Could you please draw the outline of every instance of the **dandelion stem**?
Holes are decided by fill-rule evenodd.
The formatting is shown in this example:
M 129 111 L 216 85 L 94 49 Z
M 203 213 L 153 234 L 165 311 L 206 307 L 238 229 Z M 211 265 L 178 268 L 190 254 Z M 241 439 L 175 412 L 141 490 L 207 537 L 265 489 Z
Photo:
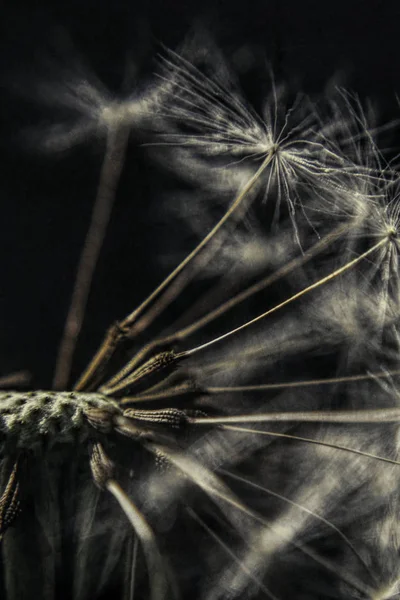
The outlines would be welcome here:
M 117 186 L 123 167 L 129 136 L 129 129 L 125 125 L 109 130 L 106 142 L 106 151 L 101 169 L 96 199 L 93 208 L 90 225 L 86 237 L 78 266 L 70 305 L 57 357 L 53 385 L 53 389 L 66 389 L 71 371 L 73 356 L 83 321 L 87 302 L 93 277 L 106 232 L 115 199 Z
M 360 455 L 365 457 L 395 465 L 400 466 L 400 462 L 389 458 L 374 454 L 338 444 L 331 443 L 316 439 L 289 434 L 267 431 L 237 426 L 223 425 L 222 428 L 228 430 L 259 435 L 288 439 L 330 448 L 347 452 L 354 454 Z
M 22 370 L 11 374 L 0 377 L 0 388 L 14 387 L 23 386 L 28 384 L 31 379 L 31 375 L 28 371 Z
M 139 538 L 136 534 L 128 540 L 127 558 L 126 587 L 126 592 L 124 596 L 124 600 L 134 600 L 135 592 L 135 585 L 137 565 L 139 544 Z
M 189 394 L 207 395 L 233 393 L 252 392 L 264 391 L 280 389 L 337 384 L 342 383 L 373 380 L 400 375 L 400 370 L 394 370 L 390 371 L 380 372 L 340 377 L 289 382 L 283 382 L 267 384 L 225 387 L 201 387 L 197 386 L 191 381 L 186 381 L 177 386 L 168 387 L 159 391 L 141 393 L 136 395 L 123 397 L 119 402 L 122 405 L 128 404 L 162 400 Z
M 236 328 L 220 336 L 201 345 L 184 352 L 184 355 L 188 357 L 199 352 L 239 332 L 256 323 L 294 301 L 300 298 L 313 290 L 318 288 L 349 270 L 379 248 L 388 243 L 389 238 L 385 237 L 367 251 L 338 269 L 307 287 L 265 312 Z
M 201 425 L 216 424 L 243 423 L 276 422 L 288 422 L 292 421 L 305 422 L 338 423 L 352 423 L 356 424 L 375 423 L 395 423 L 400 422 L 400 408 L 389 408 L 387 409 L 382 409 L 351 411 L 314 411 L 292 412 L 280 412 L 263 414 L 243 415 L 220 417 L 192 417 L 188 419 L 189 423 Z
M 377 379 L 400 375 L 400 370 L 389 371 L 363 374 L 331 378 L 310 380 L 264 384 L 243 386 L 221 387 L 207 387 L 204 391 L 209 394 L 233 393 L 238 392 L 250 392 L 271 390 L 278 389 L 293 388 L 326 385 L 360 381 L 364 381 Z
M 259 168 L 249 180 L 230 206 L 223 216 L 213 228 L 194 249 L 161 283 L 138 307 L 108 332 L 106 337 L 96 354 L 84 372 L 75 386 L 75 389 L 80 390 L 88 386 L 99 370 L 103 368 L 114 352 L 119 339 L 122 335 L 126 333 L 133 335 L 138 333 L 140 329 L 135 329 L 131 334 L 130 330 L 137 319 L 144 311 L 202 250 L 213 238 L 233 213 L 241 204 L 257 181 L 273 159 L 276 151 L 272 148 Z
M 130 498 L 126 494 L 118 483 L 111 478 L 106 485 L 107 490 L 115 497 L 131 523 L 142 543 L 143 549 L 147 562 L 149 578 L 151 590 L 151 600 L 159 600 L 165 596 L 166 580 L 163 567 L 162 558 L 159 552 L 155 538 L 154 533 L 141 513 Z

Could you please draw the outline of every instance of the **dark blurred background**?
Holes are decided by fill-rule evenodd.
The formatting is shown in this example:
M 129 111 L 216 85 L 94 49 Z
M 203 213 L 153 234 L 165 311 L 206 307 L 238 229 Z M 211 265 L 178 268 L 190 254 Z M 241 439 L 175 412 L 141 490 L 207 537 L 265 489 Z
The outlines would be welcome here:
M 250 95 L 257 95 L 259 66 L 265 62 L 270 63 L 278 79 L 293 80 L 307 92 L 319 94 L 332 79 L 357 92 L 362 99 L 371 98 L 382 123 L 399 115 L 395 98 L 400 86 L 400 46 L 399 41 L 400 3 L 393 1 L 342 1 L 336 2 L 260 0 L 241 2 L 234 0 L 195 0 L 85 1 L 24 3 L 15 1 L 1 3 L 0 14 L 0 335 L 1 375 L 27 368 L 32 374 L 34 387 L 50 386 L 58 345 L 71 294 L 75 270 L 89 221 L 102 155 L 102 146 L 88 141 L 65 153 L 46 154 L 25 143 L 24 132 L 47 125 L 50 118 L 35 97 L 37 82 L 49 76 L 48 64 L 68 63 L 68 48 L 72 48 L 109 89 L 116 91 L 120 88 L 127 65 L 136 65 L 133 81 L 149 78 L 154 70 L 154 58 L 163 45 L 177 49 L 191 30 L 201 27 L 208 30 L 226 54 L 240 67 Z M 133 308 L 161 278 L 159 258 L 171 238 L 180 234 L 157 216 L 157 199 L 174 184 L 173 177 L 149 159 L 139 140 L 131 139 L 117 200 L 94 282 L 73 373 L 77 376 L 93 352 L 107 326 Z

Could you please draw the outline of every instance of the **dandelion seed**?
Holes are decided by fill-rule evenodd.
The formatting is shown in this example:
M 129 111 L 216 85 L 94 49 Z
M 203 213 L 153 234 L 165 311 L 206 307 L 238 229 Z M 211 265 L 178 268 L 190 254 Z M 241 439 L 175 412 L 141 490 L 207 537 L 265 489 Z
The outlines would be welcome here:
M 298 220 L 305 210 L 307 221 L 311 218 L 308 213 L 309 207 L 304 204 L 307 189 L 311 189 L 314 195 L 319 192 L 322 204 L 327 212 L 332 206 L 329 196 L 344 184 L 340 183 L 345 176 L 355 179 L 372 175 L 371 169 L 362 160 L 358 163 L 338 145 L 337 134 L 343 126 L 343 119 L 324 122 L 315 105 L 305 96 L 298 95 L 292 105 L 287 106 L 286 91 L 272 82 L 272 94 L 265 100 L 262 119 L 241 97 L 239 93 L 206 76 L 186 59 L 170 51 L 161 61 L 163 68 L 161 77 L 172 85 L 171 100 L 164 109 L 163 115 L 166 120 L 166 128 L 170 124 L 172 130 L 165 134 L 167 145 L 190 147 L 202 155 L 214 157 L 238 156 L 241 161 L 259 162 L 272 153 L 273 159 L 263 174 L 265 200 L 273 198 L 275 215 L 272 221 L 278 223 L 281 219 L 282 202 L 285 202 L 298 242 L 299 236 Z M 239 161 L 235 160 L 227 166 L 234 169 Z M 354 121 L 354 116 L 350 113 L 346 120 Z M 209 57 L 217 63 L 220 57 Z

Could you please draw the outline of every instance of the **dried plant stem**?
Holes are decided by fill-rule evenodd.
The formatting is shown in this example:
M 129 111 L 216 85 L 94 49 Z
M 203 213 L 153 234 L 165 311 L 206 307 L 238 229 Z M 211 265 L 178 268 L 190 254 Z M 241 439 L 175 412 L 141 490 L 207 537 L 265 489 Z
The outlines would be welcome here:
M 139 538 L 136 534 L 129 539 L 128 546 L 128 556 L 126 578 L 126 592 L 123 600 L 134 600 L 137 564 L 139 545 Z
M 116 499 L 125 513 L 131 524 L 141 541 L 144 553 L 147 561 L 151 592 L 151 600 L 159 600 L 165 597 L 166 585 L 166 579 L 164 574 L 163 561 L 158 549 L 154 534 L 152 530 L 143 516 L 131 500 L 122 489 L 120 485 L 114 480 L 110 479 L 106 484 L 106 488 Z
M 91 385 L 93 378 L 97 376 L 99 370 L 103 368 L 114 352 L 120 338 L 126 333 L 130 335 L 132 327 L 139 317 L 144 311 L 185 268 L 188 264 L 192 262 L 214 237 L 225 223 L 241 204 L 246 199 L 247 195 L 259 179 L 273 159 L 275 154 L 275 149 L 271 149 L 267 156 L 259 168 L 249 180 L 230 206 L 223 216 L 213 228 L 194 249 L 161 283 L 137 308 L 115 326 L 111 328 L 96 354 L 76 384 L 75 389 L 80 390 L 86 388 Z
M 66 389 L 70 374 L 73 356 L 78 338 L 82 325 L 93 276 L 106 232 L 115 199 L 117 187 L 124 163 L 129 136 L 129 128 L 123 125 L 109 130 L 106 142 L 106 150 L 101 170 L 97 194 L 92 213 L 91 220 L 78 266 L 70 305 L 57 357 L 53 385 L 53 389 Z
M 23 370 L 1 377 L 0 378 L 0 388 L 6 388 L 22 386 L 29 384 L 31 378 L 31 374 L 27 371 Z
M 338 444 L 331 443 L 316 439 L 289 434 L 268 431 L 229 425 L 221 425 L 223 429 L 235 431 L 250 434 L 262 435 L 279 438 L 288 439 L 330 448 L 347 452 L 354 454 L 360 455 L 365 457 L 395 465 L 400 466 L 400 462 L 389 458 L 356 449 Z
M 170 398 L 175 398 L 192 393 L 211 395 L 232 393 L 255 392 L 291 388 L 311 387 L 325 385 L 333 385 L 343 383 L 348 383 L 386 378 L 400 375 L 400 370 L 389 370 L 391 371 L 378 372 L 356 375 L 321 379 L 265 384 L 244 386 L 204 387 L 196 387 L 192 381 L 187 380 L 180 384 L 149 393 L 150 390 L 140 394 L 121 398 L 119 403 L 122 405 L 163 400 Z
M 258 385 L 223 387 L 207 387 L 204 391 L 210 394 L 216 394 L 242 392 L 252 392 L 279 389 L 293 388 L 313 386 L 327 385 L 360 381 L 364 381 L 385 378 L 400 375 L 400 370 L 388 371 L 371 373 L 330 378 L 278 383 L 262 384 Z M 170 390 L 166 390 L 166 393 Z
M 262 414 L 229 416 L 225 417 L 193 417 L 188 419 L 189 423 L 200 425 L 240 423 L 281 422 L 288 422 L 292 421 L 301 422 L 340 423 L 368 424 L 396 423 L 400 422 L 400 408 L 386 408 L 382 409 L 347 411 L 313 411 L 291 412 L 281 412 Z
M 239 332 L 256 323 L 294 301 L 300 298 L 313 290 L 318 288 L 354 267 L 357 264 L 381 247 L 389 243 L 391 239 L 386 237 L 359 256 L 333 272 L 307 287 L 265 312 L 236 328 L 212 340 L 201 345 L 186 351 L 182 354 L 186 356 L 190 356 L 211 346 Z

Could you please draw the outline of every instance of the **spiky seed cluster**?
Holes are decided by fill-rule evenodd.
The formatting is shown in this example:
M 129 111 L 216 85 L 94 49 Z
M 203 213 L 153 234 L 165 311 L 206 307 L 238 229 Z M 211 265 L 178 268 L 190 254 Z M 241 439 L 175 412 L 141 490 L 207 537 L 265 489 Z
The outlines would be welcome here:
M 35 392 L 0 392 L 0 433 L 3 437 L 2 442 L 6 444 L 15 441 L 18 449 L 30 449 L 40 446 L 45 438 L 51 443 L 70 443 L 78 439 L 82 441 L 87 438 L 88 426 L 86 412 L 91 410 L 96 409 L 108 414 L 119 414 L 121 410 L 116 402 L 101 394 L 79 394 L 72 392 L 33 391 Z

